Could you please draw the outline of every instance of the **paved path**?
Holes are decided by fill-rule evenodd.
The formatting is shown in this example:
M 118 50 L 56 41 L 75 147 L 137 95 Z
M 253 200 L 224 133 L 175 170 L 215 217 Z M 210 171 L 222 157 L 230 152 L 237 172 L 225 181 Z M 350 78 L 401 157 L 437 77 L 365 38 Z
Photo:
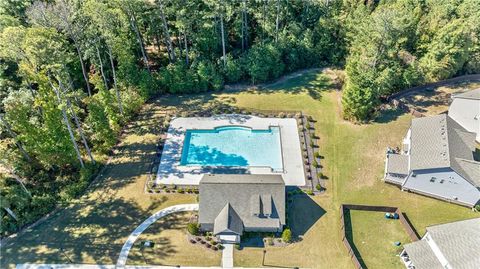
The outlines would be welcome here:
M 151 224 L 155 222 L 159 219 L 170 214 L 179 212 L 194 211 L 198 211 L 198 204 L 182 204 L 178 205 L 172 206 L 162 209 L 151 216 L 147 219 L 141 224 L 132 232 L 123 246 L 120 253 L 119 257 L 117 261 L 116 268 L 125 268 L 125 267 L 129 252 L 134 243 L 137 239 Z M 109 268 L 107 267 L 95 267 L 98 268 Z
M 232 244 L 223 244 L 224 248 L 222 252 L 222 267 L 225 268 L 233 268 L 233 249 L 234 245 Z
M 116 269 L 116 265 L 111 264 L 107 265 L 85 264 L 17 264 L 15 269 Z M 180 268 L 187 269 L 219 269 L 222 267 L 187 267 L 165 266 L 157 266 L 141 265 L 135 266 L 131 265 L 127 265 L 124 269 L 176 269 Z M 235 267 L 238 269 L 265 269 L 263 268 L 251 268 Z M 270 267 L 268 269 L 285 269 L 285 267 L 280 268 Z

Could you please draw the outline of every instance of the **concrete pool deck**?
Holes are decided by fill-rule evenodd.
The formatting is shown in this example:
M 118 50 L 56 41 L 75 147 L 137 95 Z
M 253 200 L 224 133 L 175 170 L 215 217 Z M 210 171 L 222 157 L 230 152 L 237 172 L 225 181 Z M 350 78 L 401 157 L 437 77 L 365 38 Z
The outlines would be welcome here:
M 221 174 L 281 174 L 287 186 L 304 186 L 306 183 L 298 128 L 296 119 L 290 118 L 264 118 L 247 115 L 230 114 L 207 117 L 192 117 L 176 118 L 171 121 L 168 131 L 156 177 L 155 184 L 197 185 L 204 174 L 212 173 Z M 202 130 L 210 130 L 224 126 L 240 126 L 250 128 L 254 130 L 267 130 L 272 126 L 278 126 L 280 130 L 281 148 L 282 153 L 283 171 L 274 171 L 269 167 L 254 167 L 250 166 L 240 167 L 217 167 L 195 166 L 182 166 L 181 161 L 183 145 L 186 131 L 195 129 Z

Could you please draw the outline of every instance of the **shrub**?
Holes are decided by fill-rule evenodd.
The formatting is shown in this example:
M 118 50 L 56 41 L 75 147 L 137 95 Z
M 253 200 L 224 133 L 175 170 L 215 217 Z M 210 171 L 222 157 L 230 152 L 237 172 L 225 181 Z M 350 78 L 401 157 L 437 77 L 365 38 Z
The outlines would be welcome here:
M 222 245 L 218 245 L 217 247 L 219 250 L 223 250 L 224 248 L 224 246 Z
M 241 247 L 240 244 L 236 243 L 238 244 L 235 244 L 235 249 L 240 250 Z
M 313 190 L 309 189 L 305 192 L 309 195 L 312 196 L 314 195 Z
M 316 159 L 314 159 L 313 164 L 313 165 L 315 168 L 319 168 L 320 166 Z
M 195 239 L 190 239 L 190 243 L 195 244 L 196 244 L 197 241 L 193 240 Z
M 211 244 L 215 246 L 216 245 L 219 243 L 216 241 L 211 241 Z
M 311 129 L 311 125 L 310 122 L 307 122 L 306 127 L 307 130 Z
M 224 74 L 227 81 L 231 83 L 237 82 L 244 76 L 243 71 L 241 67 L 241 64 L 238 59 L 233 59 L 233 58 L 230 54 L 228 55 L 227 56 L 227 63 L 223 71 Z
M 283 118 L 287 117 L 286 116 L 284 112 L 280 112 L 278 115 L 278 117 Z
M 480 204 L 476 205 L 474 206 L 476 207 L 474 207 L 477 212 L 480 212 Z
M 190 234 L 194 235 L 198 235 L 199 233 L 199 225 L 196 223 L 188 223 L 187 228 L 187 230 Z
M 264 82 L 270 79 L 279 77 L 283 73 L 285 66 L 281 59 L 281 53 L 275 46 L 268 44 L 270 45 L 255 45 L 251 47 L 244 59 L 244 66 L 247 72 L 251 79 L 253 84 L 260 82 Z
M 314 153 L 315 158 L 320 158 L 321 157 L 319 152 L 318 151 Z
M 178 189 L 178 193 L 182 194 L 186 192 L 185 191 L 183 188 L 179 188 L 181 189 Z
M 292 238 L 291 230 L 288 228 L 286 228 L 282 233 L 282 240 L 287 243 L 291 242 Z
M 206 247 L 209 248 L 213 247 L 210 245 L 212 244 L 207 243 L 206 242 Z
M 266 241 L 269 246 L 273 246 L 274 245 L 273 238 L 270 237 L 266 239 Z
M 217 247 L 213 246 L 211 249 L 215 251 L 219 250 L 218 249 Z
M 317 190 L 320 191 L 323 189 L 321 185 L 319 184 L 317 184 L 316 187 Z
M 314 148 L 315 146 L 315 144 L 313 140 L 310 140 L 310 147 Z

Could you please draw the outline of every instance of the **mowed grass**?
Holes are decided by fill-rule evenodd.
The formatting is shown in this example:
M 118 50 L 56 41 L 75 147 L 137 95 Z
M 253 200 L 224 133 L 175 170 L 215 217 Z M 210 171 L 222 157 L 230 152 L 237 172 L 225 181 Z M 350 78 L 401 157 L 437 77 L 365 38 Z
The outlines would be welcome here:
M 351 231 L 347 237 L 354 245 L 353 250 L 360 254 L 360 261 L 370 268 L 401 268 L 404 266 L 398 256 L 402 249 L 402 245 L 411 242 L 411 240 L 403 228 L 399 220 L 385 219 L 385 212 L 377 212 L 357 210 L 348 210 L 345 216 L 347 223 L 346 228 Z M 394 242 L 400 242 L 401 246 L 396 246 Z
M 189 266 L 193 266 L 198 265 L 200 259 L 203 266 L 219 266 L 221 262 L 221 250 L 215 251 L 207 249 L 199 243 L 193 245 L 188 241 L 186 227 L 190 219 L 195 213 L 191 212 L 179 213 L 166 216 L 147 228 L 137 240 L 130 252 L 128 260 L 128 265 L 167 265 L 174 266 L 178 265 Z M 141 248 L 141 243 L 146 240 L 149 240 L 155 243 L 154 248 Z
M 323 195 L 295 200 L 290 212 L 292 230 L 299 238 L 297 242 L 286 247 L 266 247 L 265 265 L 272 266 L 323 268 L 354 268 L 341 241 L 339 208 L 342 203 L 394 206 L 399 207 L 407 215 L 418 232 L 423 236 L 426 226 L 479 216 L 469 209 L 415 194 L 400 191 L 397 187 L 382 182 L 386 146 L 399 146 L 411 120 L 410 115 L 392 111 L 382 114 L 377 121 L 363 125 L 357 125 L 341 120 L 341 93 L 335 89 L 330 79 L 333 72 L 312 70 L 260 90 L 248 90 L 232 92 L 166 96 L 145 107 L 143 120 L 136 124 L 140 127 L 158 124 L 158 116 L 163 109 L 175 108 L 179 110 L 201 111 L 210 106 L 235 106 L 247 109 L 280 110 L 301 110 L 317 119 L 315 126 L 320 139 L 319 143 L 325 175 L 328 176 L 327 192 Z M 115 263 L 122 244 L 130 232 L 147 217 L 157 210 L 173 204 L 194 202 L 196 197 L 185 195 L 147 195 L 143 193 L 149 155 L 159 134 L 148 129 L 128 135 L 125 140 L 128 145 L 125 152 L 118 154 L 114 163 L 106 172 L 98 187 L 74 205 L 56 215 L 46 222 L 2 247 L 2 269 L 5 264 L 32 262 L 69 262 L 62 254 L 62 247 L 74 263 Z M 392 257 L 388 253 L 391 246 L 375 237 L 375 228 L 371 234 L 372 241 L 368 245 L 376 245 L 379 249 L 364 249 L 360 251 L 369 268 L 402 268 L 397 264 L 391 263 Z M 213 264 L 212 260 L 204 259 L 211 252 L 193 251 L 173 241 L 167 244 L 176 252 L 157 258 L 160 263 L 178 263 L 172 256 L 179 255 L 178 264 L 194 262 L 199 266 Z M 253 248 L 235 249 L 234 262 L 236 266 L 262 266 L 263 248 Z M 133 254 L 131 263 L 142 263 Z M 362 223 L 371 218 L 357 218 Z M 429 109 L 427 102 L 425 109 Z

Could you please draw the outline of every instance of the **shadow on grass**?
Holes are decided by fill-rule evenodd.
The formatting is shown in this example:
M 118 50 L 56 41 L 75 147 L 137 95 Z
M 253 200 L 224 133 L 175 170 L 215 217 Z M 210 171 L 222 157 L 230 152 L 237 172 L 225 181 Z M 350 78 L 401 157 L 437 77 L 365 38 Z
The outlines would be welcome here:
M 375 118 L 374 122 L 377 123 L 389 123 L 396 120 L 401 116 L 408 113 L 399 108 L 390 108 L 380 112 L 378 116 Z
M 288 207 L 288 215 L 289 225 L 292 232 L 293 236 L 297 239 L 306 234 L 306 233 L 320 218 L 326 214 L 326 211 L 315 202 L 309 195 L 303 193 L 301 194 L 297 194 L 293 199 L 292 205 Z
M 331 79 L 317 70 L 313 70 L 288 79 L 287 80 L 274 83 L 260 89 L 253 90 L 249 90 L 250 93 L 276 93 L 280 92 L 294 94 L 304 93 L 305 92 L 315 100 L 320 100 L 323 91 L 328 91 L 333 90 L 336 86 L 332 83 Z
M 358 249 L 354 243 L 353 232 L 351 217 L 350 211 L 349 209 L 345 209 L 344 213 L 345 231 L 346 237 L 354 253 L 354 254 L 358 259 L 362 267 L 366 269 L 368 268 L 363 259 Z
M 110 264 L 116 262 L 121 248 L 128 235 L 155 210 L 170 199 L 164 196 L 152 198 L 146 209 L 139 204 L 139 200 L 146 199 L 126 198 L 123 194 L 118 195 L 125 187 L 138 181 L 141 176 L 146 174 L 150 166 L 151 159 L 156 150 L 156 141 L 128 143 L 128 136 L 122 141 L 126 143 L 119 149 L 119 153 L 112 157 L 112 162 L 103 171 L 99 180 L 93 183 L 89 190 L 80 198 L 56 213 L 40 224 L 2 245 L 2 257 L 0 267 L 5 268 L 12 267 L 18 263 L 84 263 L 86 259 L 98 264 Z M 154 135 L 155 129 L 149 129 L 149 125 L 156 125 L 153 113 L 140 113 L 140 116 L 132 120 L 137 124 L 128 129 L 133 130 L 142 127 L 147 128 L 147 131 Z M 157 250 L 160 255 L 175 255 L 167 244 L 159 244 Z M 144 195 L 143 192 L 137 195 Z

